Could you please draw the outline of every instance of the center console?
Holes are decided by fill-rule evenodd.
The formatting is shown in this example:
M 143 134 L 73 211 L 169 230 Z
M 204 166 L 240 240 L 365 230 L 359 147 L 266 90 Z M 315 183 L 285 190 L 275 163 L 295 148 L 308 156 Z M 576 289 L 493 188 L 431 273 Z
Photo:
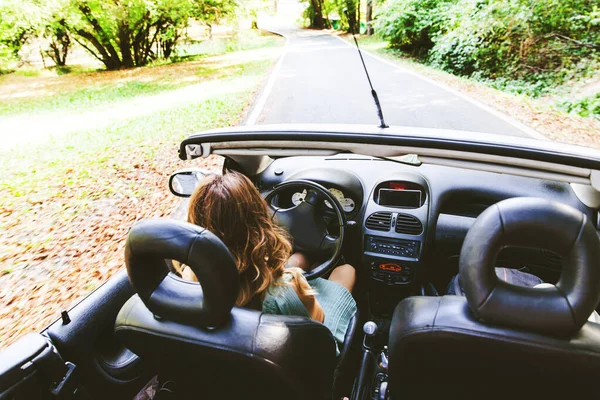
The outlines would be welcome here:
M 369 281 L 369 293 L 371 313 L 374 317 L 389 318 L 397 303 L 404 298 L 415 293 L 417 280 L 419 273 L 428 217 L 428 185 L 422 176 L 411 173 L 395 179 L 386 180 L 377 184 L 369 199 L 363 223 L 363 239 L 362 266 L 368 269 Z
M 369 272 L 371 279 L 377 281 L 390 285 L 400 285 L 407 284 L 413 281 L 418 264 L 418 256 L 420 252 L 421 242 L 414 240 L 407 240 L 365 235 L 365 250 L 364 255 L 368 262 Z

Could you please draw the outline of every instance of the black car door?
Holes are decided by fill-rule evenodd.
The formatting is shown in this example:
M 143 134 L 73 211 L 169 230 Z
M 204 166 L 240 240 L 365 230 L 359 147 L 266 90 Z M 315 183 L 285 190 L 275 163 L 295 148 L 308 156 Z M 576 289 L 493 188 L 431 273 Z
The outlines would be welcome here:
M 27 335 L 12 345 L 0 352 L 0 400 L 53 398 L 132 399 L 154 374 L 146 368 L 142 360 L 121 345 L 115 338 L 113 332 L 114 321 L 122 305 L 131 297 L 134 292 L 125 271 L 121 271 L 71 309 L 41 333 L 34 333 Z

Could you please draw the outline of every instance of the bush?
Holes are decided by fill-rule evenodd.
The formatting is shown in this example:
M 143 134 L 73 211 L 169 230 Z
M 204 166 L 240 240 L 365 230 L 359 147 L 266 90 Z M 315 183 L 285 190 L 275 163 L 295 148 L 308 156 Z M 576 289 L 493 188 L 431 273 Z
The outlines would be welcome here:
M 426 56 L 429 50 L 434 47 L 434 42 L 438 35 L 445 30 L 449 17 L 448 11 L 453 3 L 449 0 L 389 0 L 382 8 L 377 16 L 375 28 L 379 35 L 390 41 L 391 45 L 411 53 L 416 56 Z
M 600 60 L 600 7 L 595 0 L 389 0 L 379 14 L 376 26 L 380 34 L 394 46 L 420 57 L 434 65 L 455 74 L 492 82 L 496 86 L 536 96 L 546 94 L 548 88 L 558 85 L 572 78 L 585 61 Z
M 31 38 L 35 36 L 40 23 L 39 14 L 36 7 L 31 3 L 25 1 L 13 0 L 0 1 L 0 71 L 5 72 L 9 71 L 19 60 L 19 53 L 21 49 Z
M 0 42 L 0 75 L 8 73 L 12 71 L 12 66 L 14 59 L 13 51 L 9 47 L 4 44 Z
M 587 57 L 600 50 L 600 35 L 598 27 L 600 21 L 588 0 L 548 0 L 544 1 L 526 0 L 467 0 L 458 2 L 451 11 L 453 23 L 448 31 L 438 38 L 430 54 L 430 61 L 434 64 L 454 73 L 465 75 L 477 74 L 484 78 L 510 77 L 524 79 L 552 74 L 559 78 L 561 71 L 574 67 L 582 58 Z
M 575 113 L 581 116 L 585 117 L 592 116 L 600 118 L 600 93 L 598 93 L 594 96 L 588 97 L 582 99 L 575 102 L 564 102 L 559 105 L 568 112 Z

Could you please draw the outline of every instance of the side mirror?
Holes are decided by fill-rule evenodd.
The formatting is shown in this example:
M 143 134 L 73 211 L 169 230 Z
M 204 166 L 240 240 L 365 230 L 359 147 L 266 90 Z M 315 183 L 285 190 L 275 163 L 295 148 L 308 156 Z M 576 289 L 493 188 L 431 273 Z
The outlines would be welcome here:
M 200 182 L 208 175 L 214 174 L 213 172 L 201 169 L 187 169 L 174 172 L 169 179 L 169 188 L 172 194 L 176 196 L 185 198 L 190 197 Z

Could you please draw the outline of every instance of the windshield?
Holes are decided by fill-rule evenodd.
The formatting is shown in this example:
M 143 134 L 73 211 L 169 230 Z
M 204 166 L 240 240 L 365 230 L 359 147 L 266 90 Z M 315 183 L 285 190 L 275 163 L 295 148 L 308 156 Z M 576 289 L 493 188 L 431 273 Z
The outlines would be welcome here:
M 174 170 L 191 166 L 177 158 L 178 144 L 189 135 L 208 129 L 240 125 L 295 124 L 363 125 L 373 129 L 386 124 L 390 127 L 442 129 L 457 135 L 493 134 L 515 146 L 519 138 L 574 144 L 594 149 L 600 145 L 600 7 L 590 0 L 198 0 L 135 0 L 121 3 L 108 0 L 2 0 L 0 10 L 0 188 L 0 349 L 27 332 L 40 330 L 123 267 L 123 244 L 132 222 L 143 218 L 171 216 L 179 203 L 164 184 Z M 215 155 L 193 161 L 195 166 L 217 173 L 222 169 L 223 159 Z M 377 97 L 382 115 L 378 116 Z

